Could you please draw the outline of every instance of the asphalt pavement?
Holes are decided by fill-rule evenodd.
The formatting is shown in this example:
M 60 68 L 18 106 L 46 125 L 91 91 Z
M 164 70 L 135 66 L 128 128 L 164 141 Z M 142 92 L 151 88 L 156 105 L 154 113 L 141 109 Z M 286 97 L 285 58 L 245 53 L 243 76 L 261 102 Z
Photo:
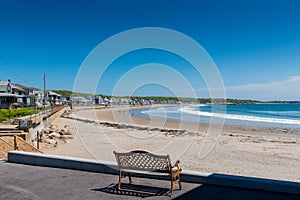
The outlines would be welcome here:
M 170 198 L 169 196 L 170 182 L 161 180 L 141 178 L 133 178 L 133 185 L 128 184 L 125 179 L 121 190 L 115 189 L 118 182 L 118 176 L 100 173 L 55 168 L 35 166 L 19 164 L 15 164 L 2 161 L 0 164 L 0 199 L 11 200 L 34 200 L 36 199 L 51 200 L 55 199 L 60 200 L 78 199 L 83 200 L 106 199 L 140 199 L 144 198 L 149 199 L 222 199 L 253 199 L 257 200 L 262 199 L 300 199 L 299 195 L 263 191 L 259 190 L 244 189 L 232 187 L 216 186 L 204 184 L 195 184 L 183 182 L 183 190 L 179 191 L 177 185 L 175 185 L 174 197 Z

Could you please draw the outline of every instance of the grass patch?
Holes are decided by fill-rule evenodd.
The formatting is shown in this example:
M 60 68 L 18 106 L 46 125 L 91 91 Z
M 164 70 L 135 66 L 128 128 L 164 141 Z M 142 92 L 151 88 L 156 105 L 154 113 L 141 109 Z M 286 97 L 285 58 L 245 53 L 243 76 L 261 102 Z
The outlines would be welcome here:
M 0 122 L 6 121 L 12 119 L 19 117 L 20 117 L 37 113 L 38 111 L 36 109 L 32 108 L 19 108 L 15 109 L 1 109 L 0 112 Z

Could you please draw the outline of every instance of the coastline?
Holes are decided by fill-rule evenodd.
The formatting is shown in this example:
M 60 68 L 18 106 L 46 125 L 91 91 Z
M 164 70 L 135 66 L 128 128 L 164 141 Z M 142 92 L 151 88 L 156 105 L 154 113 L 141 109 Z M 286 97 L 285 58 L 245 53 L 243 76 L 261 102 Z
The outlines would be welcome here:
M 155 104 L 157 105 L 148 106 L 118 107 L 119 106 L 114 107 L 104 108 L 99 112 L 94 120 L 97 120 L 105 122 L 114 123 L 131 124 L 135 124 L 138 126 L 149 126 L 158 128 L 171 129 L 178 129 L 185 130 L 191 127 L 197 127 L 197 131 L 206 132 L 209 127 L 209 123 L 186 122 L 188 121 L 181 122 L 177 120 L 166 119 L 163 124 L 161 119 L 154 118 L 152 119 L 141 117 L 135 115 L 131 115 L 126 111 L 130 110 L 148 108 L 157 108 L 161 107 L 174 106 L 178 104 Z M 300 137 L 300 128 L 296 129 L 297 128 L 274 127 L 254 126 L 244 125 L 240 125 L 224 124 L 222 133 L 233 133 L 259 135 L 257 136 L 264 135 L 280 134 L 285 135 L 291 135 L 296 137 Z M 182 128 L 180 128 L 180 124 L 184 124 Z M 189 131 L 195 131 L 195 128 L 194 128 Z M 94 107 L 89 108 L 94 110 Z M 92 116 L 86 116 L 89 118 Z
M 300 154 L 300 137 L 297 130 L 282 128 L 271 128 L 244 126 L 224 125 L 223 130 L 212 150 L 205 158 L 199 158 L 198 154 L 201 149 L 201 146 L 207 134 L 208 124 L 185 123 L 181 123 L 171 120 L 164 121 L 156 119 L 149 119 L 132 116 L 127 113 L 128 109 L 133 109 L 146 108 L 146 106 L 137 106 L 135 107 L 117 107 L 101 109 L 86 109 L 74 108 L 71 118 L 60 118 L 54 123 L 59 124 L 63 124 L 68 123 L 72 128 L 74 139 L 68 143 L 62 144 L 55 148 L 50 148 L 44 149 L 46 153 L 96 159 L 115 162 L 112 152 L 113 150 L 122 151 L 127 151 L 135 149 L 143 149 L 160 154 L 170 154 L 172 160 L 180 159 L 184 169 L 213 173 L 219 173 L 248 176 L 295 181 L 300 182 L 300 173 L 298 169 Z M 173 105 L 156 105 L 156 107 L 167 106 L 175 106 Z

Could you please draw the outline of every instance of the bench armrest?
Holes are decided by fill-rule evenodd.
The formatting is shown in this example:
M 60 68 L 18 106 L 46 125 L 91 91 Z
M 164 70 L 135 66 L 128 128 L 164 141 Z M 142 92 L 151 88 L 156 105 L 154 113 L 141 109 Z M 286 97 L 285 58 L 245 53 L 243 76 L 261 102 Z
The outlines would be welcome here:
M 172 168 L 176 167 L 180 168 L 179 165 L 180 161 L 178 159 L 172 166 Z
M 172 167 L 171 171 L 174 173 L 175 172 L 176 173 L 180 173 L 182 170 L 179 165 L 180 161 L 178 160 L 170 167 Z

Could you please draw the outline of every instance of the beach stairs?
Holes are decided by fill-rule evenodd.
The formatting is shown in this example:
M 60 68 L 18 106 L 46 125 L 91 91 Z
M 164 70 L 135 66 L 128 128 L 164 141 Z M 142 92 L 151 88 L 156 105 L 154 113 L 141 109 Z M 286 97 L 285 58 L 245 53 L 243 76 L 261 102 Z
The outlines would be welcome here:
M 25 140 L 18 136 L 16 136 L 16 146 L 15 144 L 15 140 L 13 136 L 2 136 L 4 137 L 0 137 L 0 158 L 3 159 L 7 159 L 8 153 L 10 151 L 15 150 L 31 152 L 42 153 L 42 151 L 41 151 L 27 142 Z

